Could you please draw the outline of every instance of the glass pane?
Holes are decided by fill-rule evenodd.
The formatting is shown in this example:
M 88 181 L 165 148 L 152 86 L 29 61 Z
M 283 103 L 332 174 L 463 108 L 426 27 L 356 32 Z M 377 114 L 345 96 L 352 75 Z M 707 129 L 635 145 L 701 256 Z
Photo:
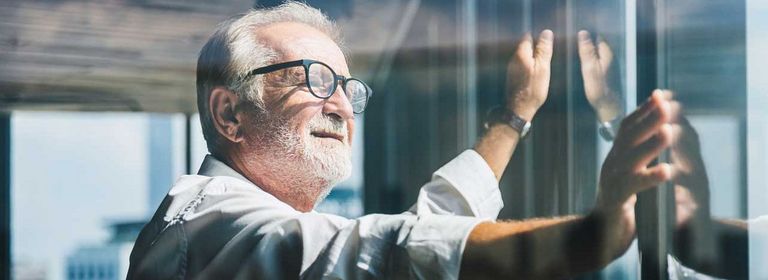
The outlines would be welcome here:
M 754 172 L 763 173 L 752 168 L 759 167 L 748 161 L 754 151 L 747 144 L 759 139 L 759 129 L 749 124 L 756 116 L 748 116 L 748 109 L 756 105 L 750 97 L 765 89 L 748 82 L 749 65 L 760 60 L 760 53 L 747 53 L 752 40 L 759 40 L 764 34 L 747 31 L 760 23 L 749 23 L 747 1 L 665 1 L 657 13 L 660 18 L 659 35 L 659 86 L 671 89 L 683 108 L 682 116 L 690 125 L 680 122 L 684 128 L 679 147 L 671 149 L 671 160 L 686 166 L 675 186 L 677 225 L 668 228 L 674 238 L 669 267 L 670 277 L 694 277 L 745 278 L 760 279 L 759 274 L 748 275 L 751 269 L 754 273 L 760 268 L 750 266 L 747 227 L 750 220 L 766 214 L 764 210 L 750 213 L 751 195 L 761 195 L 765 188 L 751 185 L 748 174 Z
M 759 229 L 768 230 L 767 149 L 763 148 L 768 139 L 766 39 L 768 5 L 760 0 L 734 1 L 669 0 L 665 1 L 405 0 L 383 1 L 346 0 L 324 1 L 307 1 L 321 9 L 341 25 L 352 76 L 367 82 L 377 94 L 370 99 L 364 115 L 356 116 L 352 178 L 337 185 L 316 210 L 352 218 L 368 213 L 400 214 L 411 206 L 434 171 L 479 141 L 485 132 L 484 123 L 488 110 L 507 101 L 508 64 L 521 38 L 550 28 L 556 34 L 548 97 L 532 122 L 531 134 L 519 142 L 499 185 L 504 206 L 497 218 L 521 221 L 532 218 L 588 215 L 595 205 L 601 168 L 613 144 L 605 134 L 650 94 L 637 89 L 647 87 L 670 89 L 683 108 L 687 139 L 659 160 L 690 163 L 686 179 L 660 188 L 678 199 L 636 208 L 639 215 L 657 222 L 674 215 L 672 223 L 657 225 L 638 222 L 638 230 L 671 237 L 662 241 L 642 239 L 654 249 L 642 253 L 636 241 L 618 259 L 580 275 L 577 279 L 636 279 L 641 272 L 640 254 L 658 250 L 668 257 L 656 260 L 672 280 L 704 275 L 739 278 L 748 269 L 752 279 L 768 279 L 768 242 Z M 234 0 L 213 4 L 202 1 L 152 0 L 101 4 L 84 1 L 23 1 L 3 4 L 2 14 L 11 23 L 7 32 L 9 51 L 3 50 L 0 70 L 1 109 L 13 110 L 12 253 L 14 279 L 45 279 L 124 278 L 134 238 L 179 175 L 196 172 L 208 151 L 195 110 L 194 63 L 199 50 L 218 21 L 254 6 L 272 7 L 283 2 Z M 314 64 L 308 77 L 316 95 L 328 95 L 329 72 Z M 542 257 L 536 249 L 519 253 L 524 260 Z M 651 29 L 637 26 L 652 21 Z M 653 46 L 641 44 L 651 37 Z
M 52 112 L 48 113 L 14 113 L 12 120 L 12 223 L 12 257 L 15 279 L 63 279 L 75 274 L 79 277 L 117 279 L 126 273 L 128 253 L 138 232 L 160 202 L 175 178 L 182 174 L 182 120 L 181 116 L 119 113 L 75 113 Z
M 768 150 L 764 145 L 768 140 L 768 113 L 765 109 L 768 105 L 768 64 L 764 63 L 768 60 L 768 37 L 765 32 L 768 28 L 768 18 L 761 16 L 768 13 L 768 2 L 756 0 L 748 0 L 746 10 L 747 88 L 747 142 L 742 144 L 747 146 L 747 200 L 740 203 L 747 203 L 747 217 L 750 221 L 749 252 L 749 275 L 751 279 L 761 279 L 768 278 L 768 266 L 764 265 L 768 260 L 768 204 L 764 202 L 768 200 L 768 171 Z

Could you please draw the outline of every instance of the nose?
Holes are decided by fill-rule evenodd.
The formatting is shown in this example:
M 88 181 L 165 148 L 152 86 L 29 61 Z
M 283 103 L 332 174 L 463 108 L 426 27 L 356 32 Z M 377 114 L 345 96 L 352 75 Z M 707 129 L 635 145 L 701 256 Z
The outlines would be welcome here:
M 325 102 L 323 108 L 323 113 L 329 115 L 334 115 L 339 118 L 343 120 L 352 119 L 354 115 L 351 103 L 347 97 L 340 83 L 336 88 L 334 93 Z

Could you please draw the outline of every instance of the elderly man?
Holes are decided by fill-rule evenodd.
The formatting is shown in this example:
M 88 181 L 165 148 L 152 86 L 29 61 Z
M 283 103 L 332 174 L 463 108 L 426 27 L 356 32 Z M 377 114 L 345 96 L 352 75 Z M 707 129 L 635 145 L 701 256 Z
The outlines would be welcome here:
M 416 205 L 400 215 L 368 215 L 353 220 L 312 211 L 334 185 L 351 174 L 350 146 L 354 128 L 354 114 L 364 111 L 372 90 L 360 80 L 350 77 L 344 55 L 339 46 L 340 32 L 319 10 L 291 1 L 274 9 L 252 11 L 223 23 L 201 50 L 197 72 L 198 105 L 209 153 L 197 174 L 179 178 L 139 237 L 132 253 L 128 279 L 197 278 L 201 279 L 364 278 L 391 278 L 452 279 L 462 277 L 550 278 L 565 277 L 600 268 L 626 250 L 634 235 L 634 193 L 672 178 L 673 168 L 666 164 L 648 166 L 658 153 L 672 143 L 674 132 L 667 123 L 675 112 L 661 91 L 624 120 L 602 174 L 598 203 L 591 215 L 519 221 L 495 221 L 502 204 L 497 184 L 518 142 L 547 96 L 554 35 L 549 31 L 542 32 L 535 45 L 530 35 L 521 42 L 509 68 L 508 101 L 504 109 L 488 120 L 487 131 L 474 148 L 466 151 L 435 172 L 432 180 L 422 187 Z

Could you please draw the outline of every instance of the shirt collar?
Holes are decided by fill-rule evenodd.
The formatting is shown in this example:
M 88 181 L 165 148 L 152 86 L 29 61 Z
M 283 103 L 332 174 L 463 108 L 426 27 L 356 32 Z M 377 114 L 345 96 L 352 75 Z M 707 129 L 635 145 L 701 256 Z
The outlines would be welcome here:
M 224 163 L 215 158 L 214 156 L 209 154 L 205 156 L 204 160 L 198 172 L 198 175 L 209 176 L 207 177 L 224 176 L 233 177 L 244 181 L 254 186 L 263 192 L 269 195 L 275 199 L 275 201 L 278 201 L 291 209 L 295 209 L 291 206 L 281 201 L 275 197 L 270 193 L 264 191 L 242 175 Z M 310 213 L 317 213 L 313 208 Z
M 220 161 L 210 154 L 205 156 L 205 158 L 198 172 L 198 175 L 213 177 L 218 176 L 224 176 L 233 177 L 244 181 L 250 184 L 254 184 L 246 178 L 241 174 L 234 170 L 223 162 Z

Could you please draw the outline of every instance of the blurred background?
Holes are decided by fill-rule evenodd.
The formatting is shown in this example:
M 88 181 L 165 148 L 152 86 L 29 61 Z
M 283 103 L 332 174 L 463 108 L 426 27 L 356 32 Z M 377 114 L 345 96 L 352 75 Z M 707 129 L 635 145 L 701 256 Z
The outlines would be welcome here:
M 318 210 L 353 218 L 368 213 L 400 213 L 415 202 L 419 187 L 430 179 L 431 173 L 466 148 L 471 148 L 481 133 L 485 111 L 504 101 L 506 64 L 522 34 L 549 28 L 557 34 L 549 99 L 537 115 L 530 135 L 519 145 L 500 185 L 505 205 L 499 218 L 512 219 L 587 213 L 594 203 L 600 166 L 611 144 L 599 136 L 596 116 L 585 97 L 576 40 L 578 30 L 587 30 L 609 42 L 614 54 L 612 83 L 629 112 L 651 93 L 642 89 L 660 87 L 674 90 L 701 139 L 702 152 L 710 177 L 712 215 L 724 218 L 749 219 L 768 214 L 768 147 L 768 62 L 768 2 L 759 0 L 559 0 L 545 1 L 523 0 L 316 0 L 307 2 L 332 16 L 343 28 L 352 73 L 371 85 L 375 93 L 365 113 L 357 118 L 353 177 L 337 186 Z M 218 22 L 251 8 L 279 5 L 281 1 L 232 0 L 215 2 L 198 0 L 2 0 L 0 4 L 0 202 L 1 212 L 0 279 L 125 279 L 132 242 L 178 176 L 195 172 L 207 152 L 196 113 L 195 68 L 198 52 Z M 601 271 L 580 277 L 584 279 L 640 279 L 640 250 L 634 245 L 625 255 Z M 768 279 L 768 271 L 759 252 L 752 252 L 749 269 L 753 279 Z M 657 232 L 670 230 L 662 224 L 651 229 Z

